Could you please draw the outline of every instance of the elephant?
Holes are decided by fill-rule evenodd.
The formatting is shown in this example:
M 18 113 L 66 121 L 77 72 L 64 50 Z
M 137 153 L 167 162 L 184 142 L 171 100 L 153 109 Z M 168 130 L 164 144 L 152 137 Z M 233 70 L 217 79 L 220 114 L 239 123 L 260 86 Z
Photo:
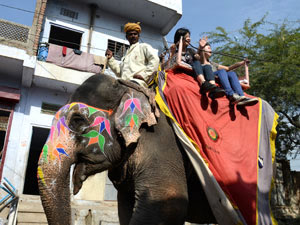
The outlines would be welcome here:
M 70 191 L 70 165 L 75 164 L 72 181 L 74 186 L 73 195 L 79 192 L 83 182 L 90 176 L 108 169 L 108 176 L 117 190 L 118 212 L 120 225 L 136 225 L 140 224 L 157 225 L 182 225 L 186 221 L 194 223 L 217 223 L 199 180 L 180 142 L 174 133 L 169 118 L 164 115 L 156 105 L 154 99 L 154 93 L 130 81 L 126 81 L 101 74 L 97 74 L 89 78 L 77 88 L 68 101 L 55 115 L 48 139 L 42 150 L 38 164 L 38 182 L 43 207 L 49 224 L 66 225 L 71 224 Z

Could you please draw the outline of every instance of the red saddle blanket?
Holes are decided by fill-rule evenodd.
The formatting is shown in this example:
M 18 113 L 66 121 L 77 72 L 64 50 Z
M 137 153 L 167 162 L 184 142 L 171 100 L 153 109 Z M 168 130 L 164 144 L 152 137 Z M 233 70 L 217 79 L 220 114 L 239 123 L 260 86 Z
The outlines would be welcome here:
M 162 107 L 166 107 L 170 112 L 172 119 L 175 119 L 187 136 L 192 139 L 196 148 L 226 195 L 235 209 L 239 211 L 242 216 L 241 221 L 249 225 L 260 224 L 272 224 L 271 212 L 269 206 L 269 195 L 272 178 L 272 165 L 274 158 L 275 151 L 274 144 L 276 133 L 275 129 L 276 125 L 277 115 L 269 105 L 268 103 L 260 99 L 258 103 L 254 105 L 245 107 L 238 107 L 230 104 L 228 99 L 224 97 L 212 100 L 205 95 L 200 95 L 200 88 L 198 82 L 192 77 L 183 73 L 171 70 L 158 73 L 158 84 L 157 93 L 160 97 L 158 103 Z

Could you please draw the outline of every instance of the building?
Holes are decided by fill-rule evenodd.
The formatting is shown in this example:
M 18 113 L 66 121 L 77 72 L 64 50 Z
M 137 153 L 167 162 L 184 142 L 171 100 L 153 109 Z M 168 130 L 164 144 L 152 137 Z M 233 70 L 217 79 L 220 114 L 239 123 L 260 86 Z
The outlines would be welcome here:
M 33 23 L 30 27 L 3 20 L 0 20 L 0 147 L 1 153 L 0 176 L 1 181 L 5 177 L 14 185 L 20 194 L 38 195 L 36 175 L 36 164 L 43 145 L 47 137 L 54 113 L 65 103 L 72 92 L 88 77 L 103 69 L 103 65 L 97 65 L 93 70 L 85 65 L 78 68 L 74 67 L 76 57 L 86 57 L 90 59 L 95 56 L 103 60 L 105 51 L 108 48 L 112 50 L 117 58 L 121 58 L 128 45 L 122 26 L 127 22 L 141 22 L 142 27 L 141 42 L 150 43 L 159 53 L 164 49 L 163 38 L 175 25 L 182 15 L 182 1 L 178 0 L 45 0 L 37 0 Z M 85 183 L 79 194 L 74 197 L 75 200 L 92 200 L 103 201 L 116 199 L 116 192 L 104 173 L 95 176 Z M 73 54 L 74 58 L 67 63 L 57 62 L 57 58 L 61 59 L 64 49 Z M 60 52 L 54 54 L 51 61 L 51 46 L 55 46 Z M 113 75 L 110 70 L 106 68 L 105 73 Z M 100 187 L 95 191 L 94 185 Z

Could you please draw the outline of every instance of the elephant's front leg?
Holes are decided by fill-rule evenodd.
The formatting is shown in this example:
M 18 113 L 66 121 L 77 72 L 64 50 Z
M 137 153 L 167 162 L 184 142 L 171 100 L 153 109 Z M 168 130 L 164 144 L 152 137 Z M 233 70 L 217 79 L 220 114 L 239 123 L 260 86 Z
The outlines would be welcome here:
M 188 196 L 185 178 L 185 176 L 180 177 L 176 174 L 173 174 L 169 172 L 157 171 L 157 173 L 152 173 L 145 176 L 141 175 L 136 181 L 135 203 L 132 216 L 129 224 L 132 225 L 183 225 L 187 212 L 188 204 Z
M 126 190 L 118 190 L 118 212 L 120 225 L 127 225 L 131 222 L 130 221 L 133 214 L 134 204 L 134 193 L 132 192 L 128 192 L 128 190 L 124 189 Z

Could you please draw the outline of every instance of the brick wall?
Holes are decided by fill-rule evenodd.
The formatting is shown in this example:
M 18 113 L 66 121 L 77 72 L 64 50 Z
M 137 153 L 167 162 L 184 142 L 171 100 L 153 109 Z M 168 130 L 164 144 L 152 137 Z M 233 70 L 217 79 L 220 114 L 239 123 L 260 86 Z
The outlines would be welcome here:
M 29 40 L 28 54 L 32 55 L 36 55 L 38 50 L 40 35 L 43 23 L 44 17 L 45 12 L 47 4 L 47 0 L 37 0 L 36 3 L 35 13 L 34 16 L 31 31 L 30 29 Z

